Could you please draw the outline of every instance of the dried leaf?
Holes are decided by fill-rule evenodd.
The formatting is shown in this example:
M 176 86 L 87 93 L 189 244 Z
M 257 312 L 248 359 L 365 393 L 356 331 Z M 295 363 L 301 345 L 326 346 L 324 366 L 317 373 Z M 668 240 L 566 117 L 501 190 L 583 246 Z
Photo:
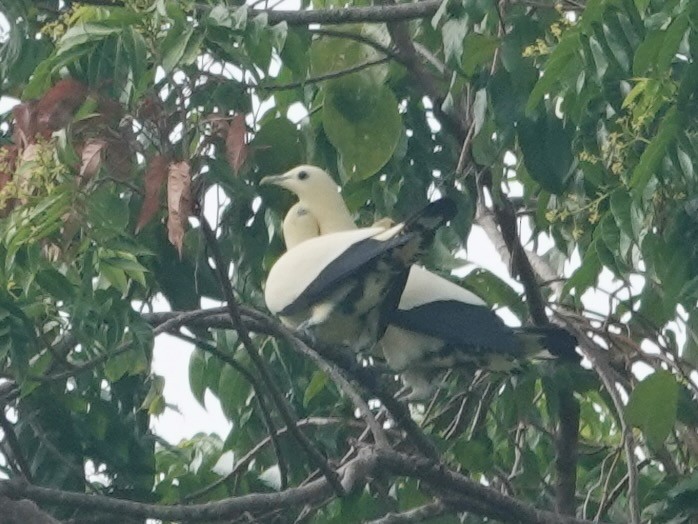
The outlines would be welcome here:
M 232 121 L 228 127 L 225 139 L 227 159 L 234 172 L 238 175 L 247 158 L 248 154 L 248 146 L 245 139 L 246 133 L 245 116 L 242 114 L 238 114 L 233 117 Z
M 160 206 L 160 196 L 162 187 L 168 175 L 168 159 L 162 155 L 155 155 L 150 161 L 146 170 L 144 183 L 145 189 L 145 194 L 136 227 L 136 234 L 150 221 L 157 212 Z
M 50 89 L 45 94 L 38 102 L 36 108 L 36 113 L 37 131 L 43 134 L 48 134 L 64 127 L 70 122 L 73 116 L 86 99 L 88 92 L 87 86 L 73 79 L 68 78 L 60 80 Z
M 125 180 L 131 177 L 133 173 L 133 153 L 127 141 L 120 137 L 114 138 L 108 140 L 105 152 L 105 163 L 111 175 L 118 180 Z
M 78 177 L 80 184 L 84 183 L 93 177 L 99 170 L 102 164 L 102 156 L 107 142 L 101 139 L 91 139 L 86 142 L 82 150 L 81 159 L 81 165 Z
M 23 149 L 35 141 L 36 129 L 36 107 L 39 101 L 29 101 L 15 106 L 12 110 L 15 126 L 13 136 L 13 142 L 18 146 Z
M 181 258 L 185 228 L 191 208 L 191 184 L 190 165 L 185 161 L 181 162 L 169 164 L 167 191 L 168 213 L 168 220 L 167 224 L 169 241 L 176 247 Z

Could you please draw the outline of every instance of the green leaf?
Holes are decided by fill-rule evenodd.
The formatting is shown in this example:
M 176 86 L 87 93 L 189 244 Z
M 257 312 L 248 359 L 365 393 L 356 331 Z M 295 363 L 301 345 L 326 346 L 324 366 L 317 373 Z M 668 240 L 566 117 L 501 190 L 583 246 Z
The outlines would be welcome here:
M 205 407 L 204 400 L 206 389 L 206 357 L 202 350 L 195 349 L 190 356 L 189 367 L 189 381 L 191 390 L 194 397 L 203 407 Z
M 461 66 L 463 70 L 467 75 L 472 76 L 477 70 L 479 66 L 490 63 L 494 56 L 494 54 L 499 45 L 499 39 L 493 36 L 476 33 L 471 33 L 466 35 L 463 44 L 464 53 L 462 57 Z
M 648 34 L 644 40 L 640 44 L 637 48 L 633 60 L 633 74 L 637 77 L 641 77 L 648 73 L 650 69 L 655 67 L 660 49 L 662 49 L 665 36 L 665 31 L 656 31 Z
M 639 194 L 643 192 L 651 177 L 655 175 L 661 161 L 667 152 L 669 147 L 674 143 L 681 124 L 681 119 L 676 106 L 672 106 L 667 112 L 659 126 L 656 134 L 648 146 L 643 152 L 638 163 L 633 172 L 630 182 L 630 186 Z
M 543 99 L 544 95 L 548 93 L 555 83 L 561 80 L 563 76 L 563 72 L 574 62 L 573 57 L 578 53 L 580 46 L 580 39 L 577 31 L 569 31 L 562 39 L 550 56 L 545 66 L 542 77 L 538 80 L 529 97 L 526 107 L 526 114 L 530 115 L 533 111 Z
M 694 311 L 690 313 L 687 323 L 686 321 L 686 338 L 681 355 L 683 359 L 695 368 L 698 368 L 698 313 Z
M 45 269 L 36 273 L 35 279 L 37 283 L 57 299 L 66 301 L 69 300 L 75 296 L 75 286 L 71 281 L 62 274 L 54 269 Z
M 648 444 L 656 450 L 665 440 L 676 420 L 678 396 L 678 383 L 670 372 L 663 370 L 658 370 L 641 381 L 631 393 L 626 409 L 626 415 L 629 423 L 640 428 L 646 437 Z
M 310 50 L 310 60 L 312 76 L 317 76 L 339 71 L 355 66 L 380 59 L 384 56 L 373 47 L 347 38 L 319 38 L 312 42 Z M 342 27 L 342 32 L 368 37 L 377 42 L 384 45 L 390 45 L 390 40 L 386 31 L 382 31 L 365 26 L 351 25 Z M 369 68 L 361 72 L 362 76 L 369 78 L 378 85 L 386 80 L 389 70 L 388 64 L 381 64 Z M 342 78 L 341 80 L 352 78 L 359 73 Z
M 239 409 L 245 405 L 250 388 L 249 384 L 236 369 L 229 365 L 225 364 L 221 370 L 217 389 L 216 393 L 220 401 L 222 410 L 229 420 L 233 420 Z
M 108 262 L 100 260 L 99 269 L 100 274 L 114 287 L 119 290 L 122 294 L 126 294 L 128 290 L 128 280 L 124 271 L 119 268 L 112 265 Z
M 57 45 L 57 54 L 59 55 L 85 43 L 97 41 L 122 32 L 123 28 L 120 26 L 116 26 L 99 23 L 80 23 L 68 29 L 60 40 Z
M 323 107 L 323 127 L 332 145 L 340 152 L 345 171 L 353 177 L 361 179 L 374 175 L 388 162 L 396 148 L 403 131 L 402 123 L 396 98 L 391 90 L 382 85 L 376 85 L 363 76 L 353 76 L 331 82 L 326 86 L 325 99 Z
M 560 194 L 565 188 L 570 175 L 574 159 L 571 149 L 571 136 L 560 119 L 551 114 L 547 114 L 536 121 L 525 118 L 519 121 L 517 128 L 520 146 L 524 156 L 524 163 L 531 177 L 547 191 L 554 194 Z
M 684 36 L 689 26 L 689 19 L 687 13 L 677 17 L 666 30 L 665 35 L 657 56 L 656 71 L 667 71 L 675 57 L 680 43 Z
M 266 122 L 257 133 L 251 145 L 251 149 L 255 150 L 255 159 L 261 173 L 281 173 L 303 162 L 305 152 L 301 132 L 286 118 L 282 117 Z
M 304 394 L 303 405 L 307 406 L 310 402 L 318 393 L 324 389 L 327 383 L 328 379 L 327 375 L 323 372 L 317 369 L 313 374 L 310 382 L 306 389 Z
M 467 15 L 461 18 L 453 18 L 446 21 L 441 30 L 442 37 L 446 62 L 452 64 L 460 64 L 464 49 L 464 39 L 468 32 L 468 18 Z
M 108 230 L 112 233 L 122 234 L 127 229 L 129 220 L 129 212 L 127 202 L 122 199 L 113 187 L 104 186 L 93 193 L 88 200 L 88 219 L 91 224 L 102 232 Z
M 610 209 L 620 230 L 632 238 L 634 235 L 633 221 L 631 213 L 632 200 L 628 192 L 624 188 L 620 188 L 611 193 L 610 200 Z
M 182 28 L 175 27 L 169 31 L 167 37 L 161 44 L 162 60 L 162 66 L 166 73 L 170 73 L 180 62 L 184 56 L 190 39 L 194 33 L 194 28 L 190 27 Z
M 492 307 L 508 307 L 521 319 L 525 318 L 527 313 L 527 309 L 522 299 L 521 294 L 514 289 L 505 281 L 496 276 L 494 273 L 482 268 L 478 268 L 467 275 L 461 281 L 464 287 L 476 294 Z
M 115 382 L 127 375 L 132 374 L 142 373 L 146 368 L 145 356 L 143 352 L 138 350 L 130 350 L 110 357 L 105 366 L 104 372 L 107 379 L 111 382 Z
M 578 298 L 590 287 L 595 285 L 602 267 L 594 242 L 590 245 L 585 254 L 580 267 L 576 269 L 569 279 L 568 278 L 563 287 L 562 296 L 566 296 L 574 289 Z
M 492 441 L 486 437 L 481 437 L 477 440 L 465 439 L 459 439 L 453 447 L 453 452 L 458 463 L 470 473 L 483 473 L 491 470 L 493 465 L 492 456 Z

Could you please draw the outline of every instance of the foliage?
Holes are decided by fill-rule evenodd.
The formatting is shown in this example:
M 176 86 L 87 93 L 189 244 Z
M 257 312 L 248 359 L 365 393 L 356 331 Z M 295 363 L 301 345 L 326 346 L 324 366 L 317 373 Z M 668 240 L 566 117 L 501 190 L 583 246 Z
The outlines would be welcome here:
M 301 485 L 316 469 L 258 385 L 260 373 L 242 347 L 243 337 L 213 320 L 187 325 L 194 346 L 189 371 L 191 394 L 201 403 L 207 390 L 217 396 L 232 428 L 228 435 L 197 435 L 175 446 L 151 433 L 148 420 L 166 408 L 162 379 L 150 370 L 157 315 L 146 313 L 160 295 L 177 311 L 199 310 L 202 297 L 224 300 L 199 223 L 189 217 L 218 204 L 217 239 L 226 263 L 234 267 L 232 284 L 243 305 L 261 310 L 263 277 L 282 249 L 279 225 L 292 199 L 277 189 L 257 186 L 260 179 L 302 163 L 317 164 L 338 175 L 346 202 L 363 225 L 385 216 L 405 217 L 437 191 L 456 197 L 460 212 L 447 232 L 438 236 L 430 264 L 443 271 L 456 267 L 472 225 L 510 204 L 530 229 L 537 256 L 541 292 L 553 316 L 577 333 L 591 369 L 532 363 L 515 376 L 450 372 L 430 407 L 412 412 L 448 467 L 538 508 L 554 510 L 560 472 L 555 459 L 561 394 L 572 391 L 580 410 L 574 513 L 583 518 L 625 523 L 635 502 L 647 521 L 681 523 L 696 518 L 698 314 L 698 105 L 698 3 L 686 0 L 443 1 L 427 15 L 400 22 L 314 23 L 233 2 L 146 0 L 83 2 L 0 2 L 11 29 L 0 50 L 0 92 L 23 102 L 3 117 L 0 157 L 0 346 L 4 474 L 42 486 L 165 504 L 208 501 Z M 306 434 L 322 454 L 339 463 L 365 428 L 341 386 L 283 339 L 261 331 L 252 338 Z M 329 497 L 292 509 L 310 522 L 366 521 L 431 502 L 434 486 L 386 473 L 345 498 Z M 528 304 L 511 285 L 482 267 L 463 278 L 461 284 L 528 323 Z M 482 522 L 479 511 L 451 506 L 439 522 Z M 602 288 L 614 276 L 605 311 L 590 311 L 589 292 Z M 301 13 L 345 4 L 304 0 Z M 286 518 L 270 507 L 255 514 L 262 522 Z M 60 504 L 44 506 L 59 519 L 73 514 Z M 650 375 L 639 381 L 635 364 L 649 365 Z M 395 443 L 402 439 L 400 423 L 393 421 Z M 85 476 L 87 462 L 101 475 Z M 233 474 L 222 466 L 233 454 Z M 385 376 L 392 393 L 399 383 Z

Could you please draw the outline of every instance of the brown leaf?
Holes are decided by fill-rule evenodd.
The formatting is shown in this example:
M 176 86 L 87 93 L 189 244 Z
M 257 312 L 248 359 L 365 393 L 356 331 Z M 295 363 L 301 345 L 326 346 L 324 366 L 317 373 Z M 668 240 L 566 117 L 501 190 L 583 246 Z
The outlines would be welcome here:
M 93 177 L 99 170 L 102 164 L 102 160 L 104 149 L 107 144 L 105 140 L 99 139 L 90 139 L 85 144 L 82 150 L 81 157 L 81 165 L 78 177 L 80 184 L 84 183 Z
M 191 182 L 190 167 L 187 161 L 169 164 L 167 190 L 168 216 L 167 228 L 168 230 L 168 239 L 177 249 L 181 258 L 183 245 L 184 233 L 191 207 Z
M 145 194 L 135 231 L 137 233 L 150 221 L 157 212 L 160 206 L 160 196 L 162 187 L 168 175 L 168 159 L 164 156 L 159 154 L 150 159 L 145 175 L 144 183 L 145 189 Z
M 13 135 L 13 142 L 22 149 L 35 141 L 36 129 L 36 109 L 38 102 L 34 100 L 28 102 L 22 103 L 15 106 L 12 110 L 15 125 Z
M 107 142 L 107 147 L 105 151 L 105 162 L 110 173 L 113 177 L 119 180 L 126 180 L 132 176 L 133 172 L 133 153 L 127 141 L 120 136 L 117 138 L 110 138 Z
M 44 134 L 48 134 L 64 127 L 71 121 L 73 116 L 86 99 L 88 92 L 87 86 L 73 79 L 67 78 L 58 81 L 52 88 L 48 90 L 38 102 L 36 108 L 36 112 L 37 132 Z
M 242 114 L 236 114 L 227 129 L 226 137 L 225 138 L 227 159 L 233 170 L 238 175 L 247 158 L 248 152 L 248 147 L 246 141 L 246 131 L 245 116 Z

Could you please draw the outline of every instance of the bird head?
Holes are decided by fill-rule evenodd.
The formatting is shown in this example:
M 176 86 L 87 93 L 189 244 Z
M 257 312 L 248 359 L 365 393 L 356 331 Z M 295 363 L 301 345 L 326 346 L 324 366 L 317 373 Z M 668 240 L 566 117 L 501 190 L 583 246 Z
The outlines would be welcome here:
M 306 240 L 320 235 L 320 229 L 317 221 L 310 211 L 308 210 L 299 202 L 290 208 L 285 217 L 283 223 L 283 233 L 284 239 L 287 249 L 291 249 L 302 242 Z
M 308 165 L 300 165 L 282 174 L 264 177 L 260 182 L 261 185 L 276 185 L 285 188 L 298 196 L 300 200 L 314 200 L 327 195 L 336 195 L 339 189 L 338 186 L 328 173 L 319 167 Z

